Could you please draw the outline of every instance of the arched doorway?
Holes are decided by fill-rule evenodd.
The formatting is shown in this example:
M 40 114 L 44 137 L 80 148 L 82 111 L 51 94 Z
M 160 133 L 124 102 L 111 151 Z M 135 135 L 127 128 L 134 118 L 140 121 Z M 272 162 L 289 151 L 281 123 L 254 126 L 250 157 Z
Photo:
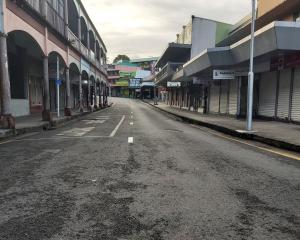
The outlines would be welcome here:
M 58 111 L 57 92 L 57 78 L 61 81 L 61 85 L 59 87 L 59 111 L 60 111 L 64 112 L 66 105 L 66 64 L 61 55 L 56 52 L 51 52 L 48 57 L 49 79 L 50 102 L 50 108 L 52 112 L 56 112 Z M 59 68 L 57 68 L 58 63 L 59 64 Z
M 102 107 L 101 106 L 100 97 L 100 80 L 101 79 L 97 78 L 96 83 L 96 94 L 95 99 L 97 107 L 98 108 Z
M 96 104 L 95 101 L 95 97 L 96 91 L 95 93 L 96 88 L 95 90 L 96 85 L 95 78 L 92 74 L 90 77 L 90 102 L 91 106 L 95 105 Z
M 22 31 L 14 31 L 9 33 L 7 39 L 8 61 L 11 90 L 11 96 L 12 100 L 11 105 L 13 116 L 22 116 L 42 112 L 43 110 L 43 61 L 44 53 L 41 47 L 33 37 L 26 32 Z
M 88 86 L 89 84 L 89 77 L 87 72 L 83 70 L 82 73 L 82 92 L 83 102 L 83 106 L 86 110 L 89 106 L 88 96 L 89 94 Z
M 74 109 L 79 109 L 80 107 L 80 96 L 79 89 L 80 75 L 80 71 L 78 67 L 75 63 L 71 63 L 69 68 L 70 72 L 70 94 L 71 108 Z

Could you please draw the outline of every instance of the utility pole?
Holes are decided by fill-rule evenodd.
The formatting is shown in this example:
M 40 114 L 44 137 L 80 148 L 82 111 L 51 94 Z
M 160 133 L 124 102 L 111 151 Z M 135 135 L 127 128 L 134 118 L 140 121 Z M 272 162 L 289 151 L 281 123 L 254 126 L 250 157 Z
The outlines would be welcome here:
M 250 53 L 250 67 L 248 77 L 248 92 L 247 121 L 247 131 L 252 131 L 253 129 L 253 97 L 254 77 L 253 65 L 254 57 L 254 45 L 255 31 L 256 11 L 256 0 L 252 0 L 252 15 L 251 34 Z

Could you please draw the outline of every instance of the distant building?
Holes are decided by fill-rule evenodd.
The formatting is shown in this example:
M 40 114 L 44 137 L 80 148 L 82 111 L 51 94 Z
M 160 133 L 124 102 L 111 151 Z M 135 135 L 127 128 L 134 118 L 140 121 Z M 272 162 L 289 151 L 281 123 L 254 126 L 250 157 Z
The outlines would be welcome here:
M 117 94 L 116 89 L 117 91 L 116 85 L 117 87 L 117 82 L 119 81 L 120 77 L 120 71 L 117 69 L 116 69 L 115 65 L 108 65 L 108 69 L 107 71 L 108 75 L 108 79 L 110 87 L 110 96 L 111 96 L 115 97 Z
M 153 73 L 155 68 L 154 67 L 158 59 L 158 57 L 152 57 L 148 58 L 144 58 L 136 59 L 132 59 L 130 62 L 134 64 L 136 64 L 140 67 L 141 67 L 142 70 L 151 71 Z
M 129 84 L 131 79 L 135 78 L 136 72 L 142 69 L 136 64 L 132 63 L 129 61 L 120 61 L 110 66 L 109 71 L 112 74 L 119 74 L 114 77 L 112 75 L 111 78 L 115 78 L 112 84 L 111 85 L 111 92 L 113 97 L 129 97 L 130 93 L 129 88 Z
M 168 43 L 167 47 L 158 60 L 155 65 L 157 72 L 155 77 L 156 85 L 158 85 L 163 93 L 168 86 L 168 103 L 171 105 L 193 110 L 198 111 L 202 111 L 206 104 L 203 97 L 205 93 L 201 85 L 193 81 L 193 78 L 188 78 L 186 77 L 183 69 L 185 64 L 209 48 L 212 48 L 226 37 L 229 32 L 232 25 L 225 23 L 203 18 L 192 16 L 188 24 L 183 26 L 181 33 L 177 34 L 175 42 Z M 176 82 L 170 86 L 169 82 Z

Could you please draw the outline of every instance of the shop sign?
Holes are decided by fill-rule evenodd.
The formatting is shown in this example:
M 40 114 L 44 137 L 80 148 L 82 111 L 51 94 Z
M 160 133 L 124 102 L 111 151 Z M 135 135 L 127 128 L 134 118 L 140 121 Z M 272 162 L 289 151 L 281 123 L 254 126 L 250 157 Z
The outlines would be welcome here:
M 141 79 L 139 78 L 133 78 L 135 79 L 130 79 L 129 83 L 129 87 L 132 88 L 141 88 Z
M 167 87 L 171 87 L 169 88 L 175 87 L 173 88 L 177 87 L 181 87 L 181 82 L 167 82 Z
M 213 73 L 213 79 L 216 80 L 231 80 L 235 79 L 235 71 L 231 70 L 214 70 Z

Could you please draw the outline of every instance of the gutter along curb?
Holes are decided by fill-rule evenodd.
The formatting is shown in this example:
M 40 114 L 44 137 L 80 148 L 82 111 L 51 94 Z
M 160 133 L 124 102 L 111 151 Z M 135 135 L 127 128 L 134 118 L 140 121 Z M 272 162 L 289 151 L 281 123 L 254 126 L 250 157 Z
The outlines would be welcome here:
M 143 100 L 143 102 L 158 110 L 172 115 L 175 116 L 185 122 L 209 128 L 216 131 L 232 136 L 247 140 L 250 140 L 266 144 L 275 147 L 287 150 L 289 151 L 300 152 L 300 146 L 295 144 L 275 139 L 262 136 L 256 133 L 242 133 L 236 130 L 230 128 L 215 124 L 199 120 L 194 119 L 163 109 L 149 102 Z

